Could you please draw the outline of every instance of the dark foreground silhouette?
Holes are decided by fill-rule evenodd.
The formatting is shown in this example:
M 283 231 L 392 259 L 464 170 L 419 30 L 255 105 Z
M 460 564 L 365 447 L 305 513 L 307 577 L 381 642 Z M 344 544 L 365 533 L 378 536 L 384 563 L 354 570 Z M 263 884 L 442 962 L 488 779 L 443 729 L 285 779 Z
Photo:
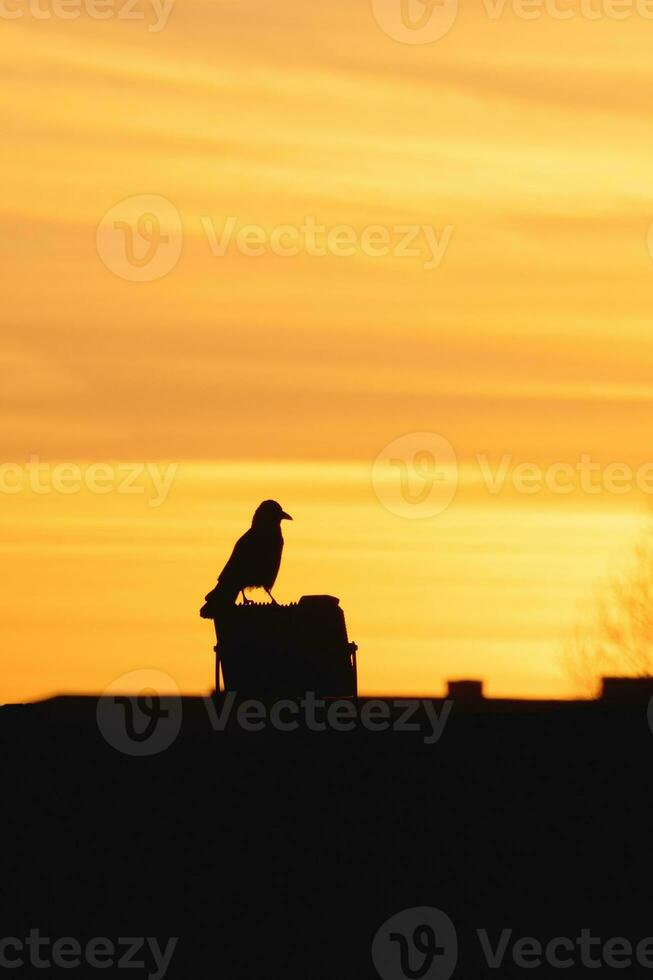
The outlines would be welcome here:
M 634 942 L 651 935 L 651 767 L 653 743 L 645 704 L 455 701 L 438 740 L 429 744 L 425 704 L 409 719 L 422 725 L 412 732 L 378 725 L 384 703 L 394 719 L 416 702 L 376 702 L 376 728 L 355 721 L 351 730 L 311 729 L 304 718 L 295 730 L 273 728 L 266 710 L 240 705 L 257 730 L 246 730 L 233 714 L 223 730 L 216 729 L 201 699 L 161 702 L 164 721 L 182 715 L 178 735 L 157 753 L 143 758 L 119 752 L 98 729 L 98 699 L 63 698 L 39 704 L 0 709 L 4 839 L 0 918 L 3 936 L 26 936 L 32 927 L 51 937 L 179 937 L 166 977 L 196 977 L 355 980 L 378 977 L 371 956 L 372 941 L 382 923 L 399 911 L 427 905 L 444 911 L 457 928 L 459 963 L 453 979 L 529 976 L 513 963 L 511 950 L 520 937 L 577 937 L 585 927 L 604 941 L 620 936 Z M 476 930 L 487 930 L 493 950 L 510 929 L 504 964 L 493 972 L 484 960 Z M 62 970 L 67 977 L 124 976 L 124 970 Z M 597 975 L 577 960 L 568 977 Z M 27 970 L 12 971 L 14 977 L 60 974 Z M 652 974 L 633 967 L 621 972 L 630 978 Z M 441 718 L 445 703 L 437 698 L 428 703 Z M 545 968 L 529 970 L 533 977 L 560 975 Z M 347 702 L 360 713 L 369 700 Z M 412 970 L 423 963 L 413 950 Z M 288 704 L 278 716 L 288 722 Z

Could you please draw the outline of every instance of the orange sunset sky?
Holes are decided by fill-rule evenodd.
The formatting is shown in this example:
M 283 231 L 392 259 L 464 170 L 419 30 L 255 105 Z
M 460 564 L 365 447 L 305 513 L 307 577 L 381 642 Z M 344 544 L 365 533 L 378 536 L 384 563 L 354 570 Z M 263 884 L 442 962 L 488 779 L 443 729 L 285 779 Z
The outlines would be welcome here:
M 653 23 L 632 6 L 629 18 L 583 16 L 587 3 L 560 4 L 573 16 L 524 19 L 510 5 L 493 18 L 482 3 L 462 3 L 450 31 L 430 44 L 404 43 L 383 30 L 369 1 L 177 0 L 162 25 L 152 4 L 138 0 L 143 20 L 116 16 L 125 0 L 109 0 L 109 18 L 45 16 L 51 1 L 5 0 L 0 17 L 2 325 L 3 489 L 0 495 L 2 701 L 29 699 L 61 691 L 99 691 L 128 670 L 165 670 L 182 692 L 207 692 L 213 680 L 212 627 L 198 618 L 198 608 L 260 500 L 275 496 L 296 520 L 284 527 L 286 550 L 275 594 L 282 602 L 325 591 L 340 597 L 358 653 L 362 692 L 440 693 L 449 677 L 483 677 L 491 695 L 567 697 L 575 692 L 559 663 L 559 652 L 597 581 L 621 560 L 642 521 L 653 484 L 625 488 L 523 491 L 511 478 L 495 493 L 482 480 L 481 456 L 495 472 L 502 458 L 546 468 L 590 456 L 602 469 L 618 462 L 639 472 L 651 457 L 653 261 L 647 243 L 652 214 Z M 178 260 L 161 277 L 138 282 L 113 216 L 133 223 L 155 196 L 169 202 L 156 218 Z M 440 433 L 458 461 L 458 493 L 441 513 L 417 501 L 425 484 L 419 438 L 398 444 L 409 495 L 401 497 L 402 465 L 384 447 L 411 433 Z M 328 230 L 347 225 L 356 240 L 346 253 L 275 255 L 268 238 L 281 225 L 300 230 L 309 218 Z M 436 266 L 421 233 L 415 255 L 379 254 L 362 240 L 372 225 L 395 241 L 397 227 L 426 225 L 446 247 Z M 214 242 L 231 216 L 237 230 L 256 225 L 267 243 L 256 257 L 233 244 L 220 256 Z M 162 500 L 145 470 L 130 493 L 119 490 L 126 463 L 171 474 Z M 79 466 L 82 486 L 62 492 L 60 464 Z M 96 463 L 110 467 L 103 493 L 85 476 Z M 133 248 L 143 257 L 149 241 L 135 233 Z M 451 459 L 437 479 L 454 480 Z

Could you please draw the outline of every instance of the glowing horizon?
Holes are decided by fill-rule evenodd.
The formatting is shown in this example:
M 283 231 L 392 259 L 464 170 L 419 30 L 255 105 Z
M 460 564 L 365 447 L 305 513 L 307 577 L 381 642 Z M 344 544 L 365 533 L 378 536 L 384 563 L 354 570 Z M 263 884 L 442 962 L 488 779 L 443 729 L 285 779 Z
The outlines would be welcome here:
M 0 117 L 10 149 L 0 162 L 5 202 L 0 218 L 3 269 L 3 465 L 24 468 L 31 457 L 56 464 L 173 463 L 180 474 L 161 508 L 121 493 L 0 493 L 3 550 L 0 630 L 6 661 L 0 700 L 102 688 L 124 670 L 160 663 L 189 691 L 205 691 L 211 683 L 209 630 L 195 612 L 259 499 L 275 495 L 303 515 L 288 537 L 278 589 L 287 600 L 312 590 L 337 594 L 360 650 L 363 691 L 436 692 L 458 670 L 484 678 L 491 693 L 570 696 L 570 683 L 557 667 L 558 651 L 595 584 L 627 548 L 648 501 L 648 491 L 557 494 L 489 493 L 478 483 L 478 457 L 543 467 L 591 460 L 642 469 L 650 459 L 653 349 L 648 341 L 653 265 L 648 241 L 653 208 L 650 174 L 651 20 L 640 15 L 588 18 L 585 4 L 571 3 L 572 17 L 524 19 L 513 2 L 460 9 L 451 30 L 431 44 L 403 44 L 380 27 L 371 4 L 317 6 L 197 0 L 174 5 L 155 31 L 156 8 L 143 0 L 144 20 L 36 18 L 24 2 L 20 18 L 0 17 L 3 45 Z M 374 461 L 394 440 L 411 433 L 438 433 L 451 444 L 461 465 L 459 495 L 447 510 L 422 522 L 388 512 L 370 484 Z M 114 213 L 127 225 L 143 199 L 169 202 L 159 216 L 173 265 L 160 278 L 139 282 L 137 265 L 125 268 Z M 312 220 L 333 236 L 324 254 L 316 254 L 302 230 Z M 247 225 L 264 241 L 259 256 L 243 245 Z M 397 245 L 405 227 L 420 229 L 407 256 Z M 139 555 L 145 618 L 140 612 L 132 553 Z M 216 246 L 231 218 L 236 228 L 223 255 Z M 171 632 L 153 617 L 158 601 Z M 300 243 L 296 254 L 281 254 L 291 239 Z

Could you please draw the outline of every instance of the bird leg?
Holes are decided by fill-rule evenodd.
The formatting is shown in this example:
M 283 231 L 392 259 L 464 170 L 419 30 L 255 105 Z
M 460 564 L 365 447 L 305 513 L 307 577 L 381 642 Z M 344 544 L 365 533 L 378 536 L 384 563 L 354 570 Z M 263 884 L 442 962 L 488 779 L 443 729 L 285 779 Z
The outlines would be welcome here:
M 278 605 L 277 601 L 276 601 L 272 595 L 271 591 L 269 589 L 265 588 L 265 590 L 271 600 L 272 604 Z

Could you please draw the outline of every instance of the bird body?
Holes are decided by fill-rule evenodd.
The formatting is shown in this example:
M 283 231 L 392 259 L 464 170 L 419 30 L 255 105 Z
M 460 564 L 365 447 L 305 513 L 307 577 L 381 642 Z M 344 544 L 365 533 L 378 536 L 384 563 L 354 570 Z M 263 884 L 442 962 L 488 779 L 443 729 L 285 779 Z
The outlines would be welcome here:
M 280 525 L 281 519 L 293 520 L 276 501 L 267 500 L 263 502 L 255 512 L 250 529 L 239 538 L 228 561 L 219 576 L 216 588 L 205 598 L 226 603 L 234 603 L 241 592 L 246 604 L 245 588 L 262 587 L 275 603 L 271 590 L 276 580 L 280 565 L 284 543 Z

